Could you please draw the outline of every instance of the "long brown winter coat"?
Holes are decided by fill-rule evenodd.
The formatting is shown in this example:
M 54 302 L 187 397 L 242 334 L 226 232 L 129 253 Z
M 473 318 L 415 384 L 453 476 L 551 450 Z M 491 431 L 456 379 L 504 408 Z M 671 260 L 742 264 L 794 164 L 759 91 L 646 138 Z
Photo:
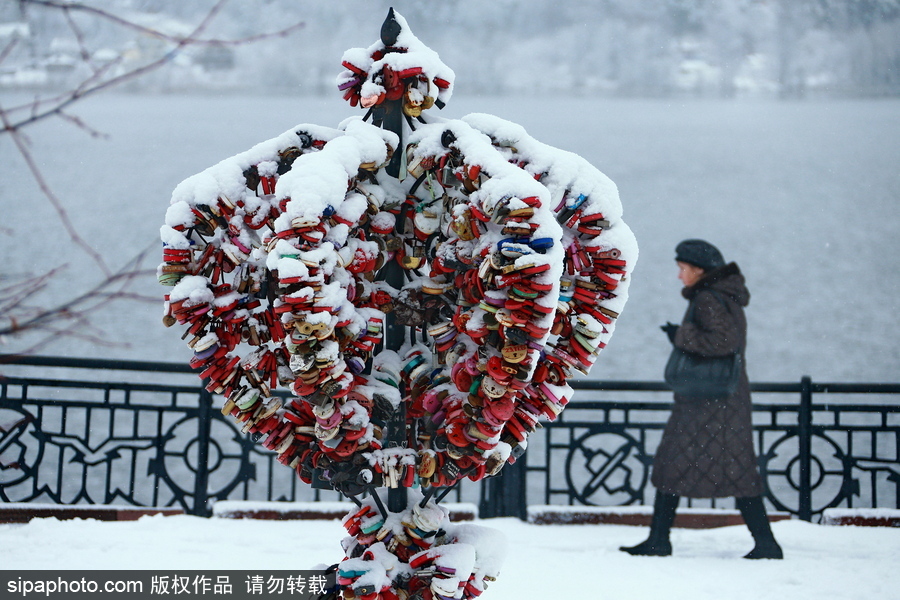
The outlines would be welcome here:
M 693 400 L 674 395 L 674 406 L 654 460 L 651 482 L 661 492 L 694 498 L 758 496 L 763 493 L 763 483 L 758 470 L 752 435 L 751 404 L 748 377 L 744 368 L 737 392 L 732 397 L 713 400 Z M 721 356 L 745 348 L 747 324 L 743 309 L 749 302 L 750 295 L 738 266 L 731 263 L 707 273 L 695 285 L 683 289 L 682 294 L 690 303 L 683 322 L 675 335 L 674 345 L 687 351 L 707 356 Z

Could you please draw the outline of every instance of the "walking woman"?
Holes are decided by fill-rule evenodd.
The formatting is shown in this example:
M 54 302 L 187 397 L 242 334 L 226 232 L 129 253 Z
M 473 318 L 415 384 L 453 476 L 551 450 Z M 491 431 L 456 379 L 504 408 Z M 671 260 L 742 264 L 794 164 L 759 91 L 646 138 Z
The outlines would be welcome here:
M 737 506 L 755 541 L 755 546 L 745 559 L 782 559 L 783 553 L 772 533 L 763 502 L 763 482 L 758 470 L 752 437 L 752 412 L 748 378 L 742 360 L 740 376 L 736 391 L 728 397 L 709 399 L 689 398 L 674 394 L 674 406 L 655 456 L 651 480 L 657 491 L 649 538 L 636 546 L 619 548 L 632 555 L 669 556 L 672 551 L 669 535 L 680 497 L 705 498 L 735 497 Z M 746 343 L 747 324 L 743 309 L 749 302 L 750 295 L 737 263 L 725 263 L 719 249 L 705 241 L 692 239 L 681 242 L 676 248 L 676 260 L 679 270 L 678 276 L 684 285 L 682 295 L 690 302 L 681 326 L 670 323 L 662 327 L 675 347 L 703 357 L 727 356 L 737 352 L 743 355 Z

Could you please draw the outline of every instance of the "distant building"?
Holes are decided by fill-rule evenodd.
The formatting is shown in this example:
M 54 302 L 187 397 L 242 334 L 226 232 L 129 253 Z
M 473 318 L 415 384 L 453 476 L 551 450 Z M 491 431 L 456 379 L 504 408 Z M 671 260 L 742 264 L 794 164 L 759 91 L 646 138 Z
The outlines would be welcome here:
M 230 47 L 223 45 L 208 45 L 198 49 L 192 54 L 195 63 L 202 67 L 206 71 L 219 71 L 230 70 L 235 67 L 235 60 L 234 51 Z

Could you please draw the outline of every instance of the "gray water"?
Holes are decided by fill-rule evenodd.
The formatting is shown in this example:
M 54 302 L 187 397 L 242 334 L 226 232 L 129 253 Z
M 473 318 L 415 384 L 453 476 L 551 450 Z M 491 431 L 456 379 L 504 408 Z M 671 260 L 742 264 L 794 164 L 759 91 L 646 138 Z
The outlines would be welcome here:
M 750 287 L 748 363 L 752 381 L 796 381 L 805 374 L 819 381 L 897 381 L 900 355 L 896 308 L 900 286 L 897 200 L 900 190 L 900 100 L 803 101 L 612 100 L 582 97 L 498 98 L 454 97 L 440 116 L 455 118 L 471 112 L 488 112 L 519 123 L 538 140 L 583 155 L 618 184 L 627 222 L 636 234 L 641 250 L 628 304 L 611 343 L 592 371 L 591 378 L 659 380 L 669 346 L 658 326 L 668 320 L 679 321 L 685 308 L 673 260 L 673 248 L 682 238 L 702 237 L 718 245 L 727 259 L 739 262 Z M 345 117 L 361 113 L 343 104 L 340 98 L 266 97 L 262 89 L 257 97 L 101 95 L 78 104 L 73 112 L 108 137 L 94 138 L 62 120 L 47 121 L 27 129 L 31 149 L 51 187 L 64 203 L 75 226 L 115 270 L 147 246 L 153 248 L 144 264 L 151 269 L 160 261 L 158 233 L 173 188 L 184 178 L 303 122 L 335 127 Z M 37 274 L 67 263 L 41 300 L 45 305 L 82 291 L 103 277 L 97 267 L 73 244 L 7 136 L 0 136 L 0 274 Z M 160 298 L 158 302 L 117 301 L 93 317 L 92 340 L 61 336 L 40 349 L 40 354 L 185 361 L 191 356 L 178 331 L 161 326 L 163 289 L 152 275 L 132 287 L 136 293 Z M 31 339 L 13 338 L 0 343 L 0 353 L 22 350 Z M 0 101 L 7 107 L 17 99 L 6 95 Z

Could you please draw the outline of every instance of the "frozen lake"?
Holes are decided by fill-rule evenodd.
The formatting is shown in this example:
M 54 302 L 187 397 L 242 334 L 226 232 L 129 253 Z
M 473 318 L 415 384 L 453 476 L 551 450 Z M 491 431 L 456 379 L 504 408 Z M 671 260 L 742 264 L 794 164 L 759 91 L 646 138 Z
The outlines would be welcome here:
M 668 320 L 679 321 L 685 308 L 673 259 L 673 246 L 688 236 L 708 239 L 742 267 L 750 288 L 748 364 L 752 381 L 796 381 L 805 374 L 819 381 L 898 381 L 900 326 L 895 312 L 900 292 L 898 221 L 900 174 L 900 100 L 776 101 L 626 100 L 582 98 L 453 98 L 440 116 L 452 119 L 471 112 L 487 112 L 522 124 L 538 140 L 583 155 L 618 184 L 627 222 L 636 234 L 641 251 L 627 307 L 609 347 L 599 359 L 591 378 L 660 380 L 669 345 L 658 326 Z M 114 270 L 145 248 L 153 248 L 144 264 L 151 269 L 160 261 L 158 233 L 173 188 L 186 177 L 303 122 L 335 127 L 343 118 L 362 113 L 344 104 L 337 93 L 328 98 L 267 97 L 264 89 L 255 97 L 104 95 L 78 104 L 73 112 L 109 138 L 96 139 L 62 120 L 48 121 L 28 129 L 32 150 L 54 191 L 64 201 L 80 233 L 92 243 Z M 41 273 L 64 263 L 70 265 L 47 292 L 57 298 L 83 291 L 102 277 L 97 267 L 73 245 L 47 201 L 40 194 L 7 135 L 0 138 L 0 261 L 6 274 Z M 40 354 L 187 361 L 191 354 L 176 330 L 161 326 L 163 289 L 151 275 L 132 289 L 137 293 L 159 297 L 159 303 L 116 302 L 95 317 L 96 335 L 119 345 L 98 345 L 96 341 L 63 337 L 40 349 Z M 0 352 L 19 351 L 26 340 L 5 340 Z M 18 99 L 7 95 L 0 100 L 7 108 Z

